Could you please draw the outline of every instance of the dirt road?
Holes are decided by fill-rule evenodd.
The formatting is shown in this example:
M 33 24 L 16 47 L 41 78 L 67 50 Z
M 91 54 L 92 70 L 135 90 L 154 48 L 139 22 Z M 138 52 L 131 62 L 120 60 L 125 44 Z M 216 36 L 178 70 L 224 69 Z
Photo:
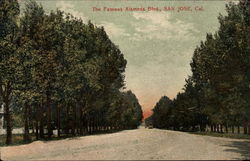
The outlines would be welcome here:
M 250 141 L 245 140 L 229 139 L 195 135 L 180 132 L 154 129 L 149 129 L 141 128 L 136 130 L 130 130 L 122 131 L 117 133 L 88 136 L 62 140 L 45 142 L 37 141 L 30 144 L 17 146 L 5 147 L 1 148 L 1 155 L 3 160 L 26 160 L 30 159 L 35 160 L 46 160 L 44 159 L 53 160 L 88 160 L 92 159 L 96 160 L 100 159 L 111 160 L 148 160 L 152 159 L 156 160 L 163 159 L 204 159 L 208 160 L 217 159 L 243 159 L 250 158 Z

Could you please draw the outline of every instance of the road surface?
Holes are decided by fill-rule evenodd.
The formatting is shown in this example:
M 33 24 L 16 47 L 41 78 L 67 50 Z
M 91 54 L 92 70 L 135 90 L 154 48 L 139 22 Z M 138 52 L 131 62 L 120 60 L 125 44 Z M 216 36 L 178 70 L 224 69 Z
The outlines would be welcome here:
M 250 140 L 243 140 L 222 138 L 196 135 L 180 132 L 164 130 L 139 128 L 135 130 L 127 130 L 115 133 L 96 135 L 53 141 L 44 142 L 42 141 L 36 141 L 32 143 L 24 145 L 5 147 L 1 147 L 1 155 L 3 160 L 72 160 L 100 160 L 98 159 L 107 160 L 139 160 L 184 159 L 193 159 L 191 160 L 200 159 L 211 160 L 215 159 L 219 160 L 232 159 L 245 159 L 250 158 Z

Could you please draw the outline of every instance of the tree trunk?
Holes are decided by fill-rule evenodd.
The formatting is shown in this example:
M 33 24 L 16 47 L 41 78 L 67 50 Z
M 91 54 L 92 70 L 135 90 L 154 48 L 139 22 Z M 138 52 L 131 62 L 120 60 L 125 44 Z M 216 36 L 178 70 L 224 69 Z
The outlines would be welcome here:
M 213 125 L 210 125 L 210 131 L 213 132 L 214 130 L 213 129 Z
M 40 120 L 40 124 L 39 129 L 40 138 L 42 138 L 43 140 L 44 136 L 44 109 L 43 102 L 40 106 L 40 118 L 39 116 Z
M 40 138 L 42 138 L 43 140 L 44 136 L 44 118 L 41 118 L 40 123 L 40 129 L 39 130 L 40 134 Z
M 40 139 L 39 138 L 39 126 L 37 118 L 36 120 L 36 124 L 35 122 L 36 130 L 36 140 Z
M 31 120 L 32 124 L 32 134 L 35 134 L 35 128 L 34 121 Z
M 96 123 L 96 116 L 94 116 L 93 121 L 93 132 L 95 133 L 97 131 L 96 126 L 97 128 Z
M 69 112 L 70 110 L 69 103 L 66 108 L 66 117 L 67 121 L 66 126 L 66 134 L 69 135 L 70 121 Z
M 90 126 L 90 120 L 91 119 L 87 118 L 87 133 L 90 134 L 90 132 L 91 134 L 90 129 L 91 124 Z
M 12 143 L 12 125 L 11 114 L 9 104 L 9 100 L 8 98 L 4 100 L 5 106 L 5 113 L 4 117 L 5 115 L 6 127 L 6 144 L 8 145 Z
M 92 123 L 91 119 L 88 120 L 89 124 L 88 122 L 89 130 L 89 134 L 92 134 Z
M 93 124 L 93 116 L 90 121 L 90 132 L 92 135 L 94 130 L 93 129 L 94 122 Z
M 220 124 L 220 133 L 223 133 L 223 126 L 224 125 Z
M 10 100 L 11 100 L 10 96 L 12 92 L 11 85 L 11 83 L 9 82 L 4 86 L 1 80 L 0 85 L 0 95 L 2 98 L 2 100 L 5 106 L 4 107 L 4 120 L 6 124 L 6 139 L 5 143 L 8 145 L 12 143 L 12 117 L 10 107 Z
M 240 133 L 240 126 L 238 124 L 237 129 L 239 135 Z
M 79 112 L 80 110 L 80 135 L 83 135 L 84 122 L 83 121 L 83 113 L 82 108 L 81 106 Z
M 247 134 L 247 125 L 244 125 L 244 134 Z
M 61 135 L 60 131 L 61 127 L 60 124 L 61 126 L 60 121 L 61 121 L 60 118 L 60 108 L 61 110 L 60 105 L 57 105 L 57 132 L 58 130 L 57 134 L 59 138 Z
M 78 128 L 77 132 L 78 130 L 78 135 L 81 135 L 82 133 L 82 119 L 81 121 L 82 113 L 81 115 L 82 112 L 80 103 L 78 103 L 77 112 L 77 130 Z
M 72 132 L 71 130 L 73 137 L 75 135 L 76 129 L 76 104 L 75 106 L 73 105 L 72 109 L 73 107 L 73 114 L 72 127 Z
M 250 123 L 248 123 L 248 127 L 247 134 L 250 135 Z
M 79 118 L 78 120 L 79 116 L 79 106 L 77 102 L 75 108 L 75 109 L 74 113 L 75 111 L 75 117 L 74 122 L 75 120 L 74 125 L 75 123 L 74 127 L 75 125 L 75 131 L 76 135 L 79 135 Z
M 228 125 L 226 123 L 225 128 L 225 132 L 228 133 Z
M 24 134 L 23 139 L 24 137 L 24 142 L 30 142 L 29 127 L 29 114 L 28 116 L 29 112 L 29 107 L 28 103 L 25 103 L 24 112 L 24 117 L 25 121 L 24 126 Z
M 234 124 L 232 127 L 232 133 L 234 133 Z
M 94 133 L 98 132 L 97 131 L 97 119 L 96 121 L 97 117 L 95 115 L 94 118 L 94 126 L 93 124 L 94 129 Z
M 51 111 L 51 101 L 50 94 L 47 90 L 47 95 L 46 93 L 47 97 L 47 126 L 48 134 L 48 138 L 52 138 L 51 137 L 53 133 L 51 123 L 52 112 Z
M 216 124 L 216 132 L 219 133 L 220 131 L 219 124 Z

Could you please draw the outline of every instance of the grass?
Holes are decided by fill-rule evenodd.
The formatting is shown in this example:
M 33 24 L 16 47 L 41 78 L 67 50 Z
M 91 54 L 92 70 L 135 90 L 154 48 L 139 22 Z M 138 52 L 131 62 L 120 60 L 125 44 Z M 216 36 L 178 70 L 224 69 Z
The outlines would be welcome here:
M 10 146 L 26 144 L 30 143 L 34 141 L 39 141 L 35 139 L 37 138 L 36 137 L 35 134 L 30 133 L 32 134 L 30 134 L 31 140 L 30 142 L 24 142 L 23 139 L 23 134 L 13 134 L 12 137 L 12 144 L 10 145 L 6 145 L 5 143 L 6 135 L 0 135 L 0 147 L 6 146 Z M 93 135 L 100 135 L 105 134 L 118 132 L 123 130 L 110 130 L 108 131 L 99 131 L 92 134 L 78 135 L 74 135 L 76 136 L 71 135 L 61 134 L 60 138 L 59 136 L 58 138 L 57 135 L 53 135 L 50 139 L 46 138 L 46 134 L 44 139 L 38 139 L 41 141 L 46 141 L 44 142 L 51 141 L 60 140 L 69 138 L 72 139 L 79 137 Z
M 12 140 L 13 144 L 10 145 L 14 145 L 27 144 L 27 142 L 24 142 L 23 139 L 23 134 L 13 134 L 12 136 Z M 6 135 L 0 135 L 0 146 L 7 146 L 5 143 Z M 31 142 L 34 141 L 35 141 L 35 135 L 31 135 L 33 134 L 29 135 L 31 136 Z
M 235 139 L 246 139 L 250 140 L 250 135 L 243 134 L 244 132 L 244 128 L 242 127 L 240 127 L 240 134 L 238 134 L 238 130 L 236 126 L 234 129 L 234 133 L 232 133 L 232 128 L 230 127 L 228 127 L 228 133 L 223 132 L 225 133 L 223 133 L 211 132 L 209 128 L 207 126 L 206 130 L 208 131 L 204 132 L 188 132 L 191 134 L 204 135 L 216 137 L 232 138 Z M 225 130 L 224 128 L 223 130 Z
M 224 133 L 208 132 L 188 132 L 191 134 L 203 135 L 217 137 L 229 138 L 238 139 L 246 139 L 250 140 L 250 135 L 242 134 L 241 134 L 233 133 L 235 134 L 231 133 Z
M 35 134 L 30 134 L 31 139 L 32 140 L 28 142 L 24 142 L 23 138 L 23 134 L 13 134 L 12 137 L 12 144 L 10 145 L 6 145 L 5 143 L 6 135 L 0 135 L 0 147 L 6 146 L 10 146 L 19 145 L 28 144 L 34 141 L 38 141 L 36 138 Z M 63 135 L 62 133 L 61 137 L 57 137 L 57 135 L 53 135 L 50 139 L 46 138 L 46 136 L 45 134 L 45 138 L 41 139 L 38 139 L 41 141 L 46 141 L 44 142 L 51 141 L 60 140 L 68 138 L 72 138 L 71 139 L 78 137 L 82 137 L 81 136 L 77 136 Z

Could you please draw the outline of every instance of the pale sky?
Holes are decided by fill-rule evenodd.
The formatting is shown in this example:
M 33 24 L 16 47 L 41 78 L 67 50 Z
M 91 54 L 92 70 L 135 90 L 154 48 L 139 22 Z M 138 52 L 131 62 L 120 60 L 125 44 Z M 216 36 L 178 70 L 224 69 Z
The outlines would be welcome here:
M 46 11 L 54 10 L 58 8 L 81 18 L 86 22 L 90 20 L 97 25 L 103 26 L 111 39 L 120 48 L 128 62 L 125 75 L 126 87 L 135 93 L 145 112 L 152 109 L 161 96 L 165 95 L 173 99 L 178 92 L 182 90 L 186 77 L 191 74 L 190 67 L 190 63 L 193 52 L 195 48 L 205 37 L 207 32 L 214 33 L 217 29 L 219 24 L 217 18 L 220 13 L 225 15 L 225 1 L 168 1 L 170 0 L 162 1 L 109 1 L 100 0 L 98 1 L 83 1 L 79 0 L 75 1 L 71 0 L 64 1 L 56 0 L 36 0 L 43 5 Z M 136 11 L 132 12 L 93 12 L 92 7 L 114 7 L 118 8 L 123 7 L 151 7 L 149 6 L 162 8 L 169 7 L 191 6 L 193 12 L 187 11 L 180 12 L 174 11 L 150 11 L 140 12 Z M 195 6 L 203 7 L 204 11 L 194 11 Z

